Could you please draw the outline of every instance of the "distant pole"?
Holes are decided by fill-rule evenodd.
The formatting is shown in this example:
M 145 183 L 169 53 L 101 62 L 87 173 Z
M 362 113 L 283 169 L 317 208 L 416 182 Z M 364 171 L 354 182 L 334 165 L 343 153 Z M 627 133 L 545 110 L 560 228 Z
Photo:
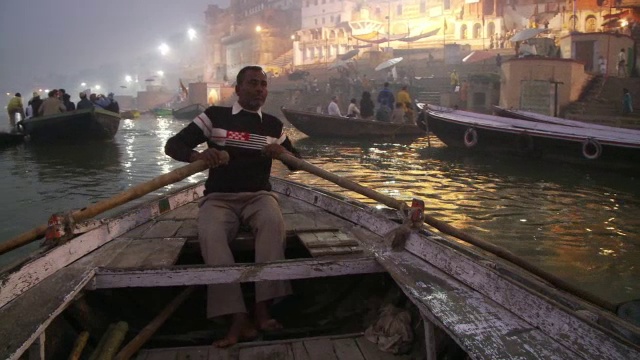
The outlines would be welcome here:
M 390 23 L 391 5 L 391 0 L 388 0 L 388 17 L 387 15 L 388 25 L 387 34 L 388 42 L 387 51 L 389 51 L 390 47 Z

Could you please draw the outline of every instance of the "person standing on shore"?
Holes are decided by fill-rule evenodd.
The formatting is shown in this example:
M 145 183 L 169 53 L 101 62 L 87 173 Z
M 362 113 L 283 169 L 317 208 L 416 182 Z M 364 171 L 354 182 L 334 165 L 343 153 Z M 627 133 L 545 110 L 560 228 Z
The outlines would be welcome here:
M 209 265 L 229 265 L 235 263 L 229 244 L 235 238 L 241 223 L 249 225 L 255 237 L 255 262 L 262 263 L 284 259 L 285 241 L 285 227 L 277 196 L 271 190 L 270 175 L 273 158 L 282 153 L 290 153 L 297 156 L 297 152 L 283 130 L 283 125 L 279 118 L 261 111 L 268 94 L 266 74 L 260 66 L 247 66 L 240 70 L 237 76 L 235 89 L 238 99 L 232 107 L 211 106 L 193 120 L 190 124 L 168 140 L 165 146 L 165 153 L 176 160 L 186 162 L 202 160 L 211 167 L 205 185 L 204 196 L 199 204 L 198 221 L 198 231 L 201 250 L 205 263 Z M 207 291 L 207 318 L 213 318 L 227 315 L 230 319 L 230 327 L 225 337 L 212 343 L 217 347 L 229 347 L 243 340 L 249 340 L 258 336 L 258 331 L 272 331 L 282 328 L 281 324 L 270 316 L 269 307 L 274 300 L 289 295 L 291 290 L 289 281 L 263 281 L 255 283 L 255 303 L 253 309 L 253 320 L 249 316 L 240 284 L 225 284 L 209 285 Z M 201 152 L 194 150 L 198 145 L 206 142 L 209 148 Z
M 623 112 L 622 110 L 623 115 L 627 115 L 633 112 L 633 107 L 631 94 L 627 88 L 623 88 Z
M 625 50 L 626 49 L 622 48 L 619 53 L 618 56 L 618 66 L 617 73 L 619 77 L 625 77 L 627 76 L 626 63 L 626 55 Z

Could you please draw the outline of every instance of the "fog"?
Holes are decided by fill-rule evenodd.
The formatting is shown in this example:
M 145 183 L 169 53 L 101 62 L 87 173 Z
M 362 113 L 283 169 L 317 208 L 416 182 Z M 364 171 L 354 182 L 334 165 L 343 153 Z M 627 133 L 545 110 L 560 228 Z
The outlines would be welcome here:
M 188 28 L 201 29 L 204 25 L 204 12 L 210 3 L 228 7 L 228 0 L 116 0 L 102 1 L 58 0 L 22 0 L 18 1 L 2 0 L 0 4 L 0 88 L 2 93 L 27 92 L 40 88 L 58 88 L 63 87 L 74 89 L 82 82 L 92 83 L 103 82 L 103 88 L 117 88 L 126 74 L 138 73 L 141 78 L 170 65 L 165 62 L 184 62 L 184 59 L 161 57 L 158 47 L 163 41 L 170 45 L 183 46 L 182 42 L 188 41 L 187 32 Z M 195 46 L 189 60 L 197 61 Z

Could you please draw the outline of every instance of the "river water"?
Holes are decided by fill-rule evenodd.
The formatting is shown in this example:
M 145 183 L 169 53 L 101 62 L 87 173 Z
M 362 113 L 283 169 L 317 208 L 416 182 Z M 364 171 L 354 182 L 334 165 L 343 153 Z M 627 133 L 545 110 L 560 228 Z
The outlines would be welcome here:
M 312 140 L 290 128 L 290 135 L 306 160 L 316 165 L 401 200 L 424 199 L 429 214 L 458 228 L 509 250 L 534 264 L 614 303 L 640 298 L 640 179 L 625 175 L 556 163 L 552 164 L 514 158 L 493 158 L 465 155 L 445 146 L 435 138 L 422 138 L 412 142 L 367 142 Z M 172 119 L 141 118 L 136 120 L 123 120 L 114 142 L 89 146 L 39 146 L 24 144 L 0 152 L 0 193 L 4 204 L 0 208 L 0 242 L 46 222 L 50 214 L 83 207 L 183 165 L 164 155 L 163 148 L 167 139 L 188 123 Z M 274 173 L 294 180 L 340 192 L 345 191 L 306 172 L 290 173 L 282 166 L 274 166 Z M 150 195 L 157 195 L 203 179 L 205 175 L 200 174 Z M 35 248 L 34 244 L 0 257 L 0 265 Z M 359 195 L 345 193 L 371 205 L 376 203 Z M 149 200 L 148 196 L 134 203 Z

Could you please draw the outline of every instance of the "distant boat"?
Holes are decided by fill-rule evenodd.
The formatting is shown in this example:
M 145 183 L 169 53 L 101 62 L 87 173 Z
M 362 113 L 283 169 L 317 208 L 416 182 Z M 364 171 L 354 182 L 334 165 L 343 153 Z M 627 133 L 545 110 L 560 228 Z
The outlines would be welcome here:
M 413 137 L 415 138 L 426 135 L 425 131 L 414 124 L 409 123 L 399 124 L 388 122 L 327 115 L 313 112 L 294 110 L 283 108 L 281 110 L 288 121 L 298 130 L 311 137 L 354 138 L 359 138 L 374 139 L 384 137 Z
M 2 149 L 14 146 L 19 144 L 23 142 L 24 140 L 24 134 L 20 133 L 16 133 L 0 132 L 0 149 Z
M 154 115 L 158 117 L 172 117 L 173 115 L 173 110 L 168 108 L 155 108 L 151 110 Z
M 186 120 L 193 120 L 197 116 L 201 114 L 206 109 L 203 105 L 199 104 L 192 104 L 173 111 L 173 117 L 177 119 Z
M 113 112 L 97 108 L 77 110 L 51 115 L 31 118 L 23 121 L 24 133 L 29 137 L 32 142 L 59 142 L 100 141 L 113 139 L 118 130 L 121 117 L 120 114 Z
M 497 115 L 504 117 L 526 120 L 537 122 L 561 125 L 584 128 L 588 128 L 615 132 L 619 132 L 627 134 L 635 134 L 640 137 L 640 130 L 617 127 L 610 126 L 591 123 L 550 116 L 527 111 L 503 108 L 504 107 L 494 106 L 494 109 Z
M 640 133 L 627 133 L 601 129 L 553 124 L 481 114 L 430 105 L 427 111 L 427 128 L 449 147 L 463 149 L 469 152 L 502 153 L 529 157 L 554 159 L 593 166 L 638 171 L 640 170 Z

